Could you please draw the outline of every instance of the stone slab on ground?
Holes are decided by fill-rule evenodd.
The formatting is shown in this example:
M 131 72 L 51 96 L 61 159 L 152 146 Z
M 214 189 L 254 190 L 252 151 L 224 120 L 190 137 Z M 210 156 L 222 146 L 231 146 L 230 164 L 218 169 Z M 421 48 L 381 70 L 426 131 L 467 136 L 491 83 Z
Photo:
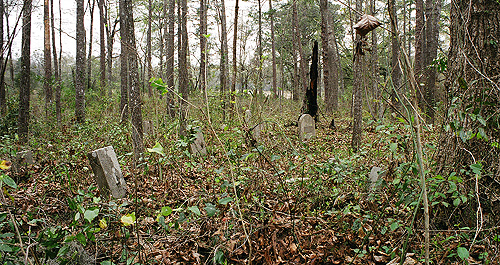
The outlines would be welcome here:
M 300 141 L 307 141 L 316 136 L 315 126 L 315 122 L 311 115 L 307 114 L 304 114 L 300 116 L 298 123 L 299 131 L 299 135 Z
M 26 151 L 21 151 L 17 153 L 14 162 L 13 160 L 12 168 L 14 172 L 15 173 L 19 173 L 23 167 L 24 167 L 35 164 L 35 162 L 33 158 L 33 152 L 30 150 L 24 150 Z
M 197 156 L 202 156 L 207 155 L 206 143 L 204 139 L 203 133 L 201 131 L 197 131 L 195 135 L 194 133 L 195 138 L 193 143 L 189 146 L 189 150 L 192 155 Z
M 101 198 L 108 199 L 110 194 L 117 199 L 122 198 L 126 196 L 127 185 L 123 177 L 120 166 L 118 162 L 116 154 L 112 146 L 108 146 L 88 153 L 88 158 L 93 171 L 97 183 L 99 187 Z

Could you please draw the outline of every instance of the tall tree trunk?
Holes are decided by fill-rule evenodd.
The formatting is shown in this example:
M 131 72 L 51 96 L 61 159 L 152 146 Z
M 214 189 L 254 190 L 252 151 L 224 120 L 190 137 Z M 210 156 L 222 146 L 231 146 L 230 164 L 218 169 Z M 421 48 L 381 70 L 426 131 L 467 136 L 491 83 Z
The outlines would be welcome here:
M 423 52 L 425 43 L 424 22 L 424 9 L 423 0 L 416 0 L 415 3 L 416 18 L 415 19 L 415 46 L 414 71 L 416 76 L 415 78 L 418 84 L 417 91 L 417 96 L 419 107 L 423 110 L 425 109 L 424 100 L 424 92 L 421 86 L 423 80 L 422 75 L 424 67 L 423 56 Z
M 153 12 L 152 0 L 148 0 L 148 25 L 147 29 L 146 60 L 146 64 L 147 78 L 146 82 L 148 83 L 148 96 L 152 98 L 152 87 L 149 83 L 150 78 L 151 80 L 152 74 L 152 49 L 151 44 L 152 38 L 151 34 L 152 28 L 152 18 Z M 163 41 L 160 36 L 160 42 L 163 43 Z
M 76 29 L 76 64 L 75 91 L 76 89 L 75 98 L 75 113 L 77 122 L 82 123 L 85 121 L 85 55 L 86 51 L 85 40 L 84 13 L 84 0 L 77 0 Z
M 106 29 L 107 43 L 107 56 L 106 63 L 107 71 L 108 97 L 112 97 L 113 79 L 112 64 L 113 66 L 113 52 L 114 40 L 114 36 L 116 33 L 116 27 L 118 23 L 118 19 L 115 19 L 113 23 L 111 23 L 111 19 L 108 13 L 108 6 L 104 4 L 104 8 L 106 20 L 107 23 L 105 29 Z M 122 110 L 122 108 L 119 109 Z
M 437 54 L 439 34 L 439 18 L 442 3 L 441 0 L 426 0 L 426 16 L 427 18 L 425 28 L 427 47 L 425 53 L 425 74 L 426 78 L 425 87 L 427 121 L 430 123 L 434 123 L 436 102 L 435 96 L 437 73 L 435 68 L 430 66 L 435 58 L 436 58 Z
M 399 62 L 399 54 L 400 46 L 398 36 L 396 35 L 398 31 L 397 18 L 395 6 L 395 0 L 389 0 L 389 4 L 388 6 L 389 10 L 392 14 L 393 19 L 391 22 L 391 47 L 392 51 L 391 64 L 391 76 L 393 85 L 393 89 L 391 93 L 391 101 L 393 105 L 397 107 L 400 103 L 397 98 L 396 91 L 400 91 L 401 81 L 400 83 L 401 75 L 401 68 Z
M 5 68 L 4 59 L 4 53 L 3 51 L 5 50 L 4 43 L 4 36 L 3 23 L 5 10 L 4 7 L 4 0 L 0 0 L 0 50 L 1 48 L 0 57 L 0 75 L 1 73 L 0 80 L 0 116 L 4 116 L 6 113 L 7 108 L 6 107 L 6 89 L 4 75 L 5 77 L 5 71 L 4 66 Z
M 358 151 L 361 145 L 362 133 L 362 90 L 363 84 L 362 79 L 363 59 L 363 55 L 359 53 L 354 54 L 354 60 L 353 69 L 354 73 L 353 80 L 353 121 L 352 138 L 351 145 L 354 152 Z M 356 0 L 356 9 L 360 14 L 362 11 L 362 0 Z M 362 37 L 356 34 L 356 43 L 360 43 Z M 356 17 L 356 21 L 360 20 L 358 14 Z
M 50 0 L 51 23 L 52 35 L 52 49 L 54 65 L 54 69 L 55 91 L 55 96 L 56 114 L 56 118 L 58 126 L 62 125 L 61 124 L 61 80 L 58 60 L 56 48 L 55 32 L 54 15 L 54 7 L 53 0 Z
M 328 13 L 329 13 L 327 0 L 320 0 L 321 26 L 321 39 L 322 47 L 323 77 L 323 81 L 325 101 L 325 109 L 328 113 L 333 111 L 332 99 L 333 101 L 332 92 L 332 87 L 330 83 L 330 77 L 332 66 L 333 65 L 332 60 L 333 58 L 329 57 L 330 55 L 329 30 L 329 26 Z
M 174 92 L 174 58 L 175 48 L 174 44 L 175 16 L 175 0 L 169 0 L 168 9 L 169 10 L 168 15 L 168 31 L 166 61 L 166 68 L 167 88 Z M 175 113 L 173 109 L 174 103 L 174 99 L 171 93 L 167 93 L 167 105 L 170 117 L 174 117 Z
M 89 0 L 90 12 L 90 26 L 89 41 L 88 46 L 89 44 L 89 49 L 87 61 L 87 66 L 86 75 L 87 85 L 86 85 L 88 92 L 91 88 L 92 84 L 91 85 L 92 79 L 92 54 L 93 34 L 93 21 L 95 4 L 95 0 L 92 0 L 92 4 Z
M 372 32 L 372 39 L 371 64 L 370 62 L 372 76 L 371 81 L 371 89 L 374 99 L 374 111 L 373 116 L 379 119 L 383 118 L 384 107 L 382 98 L 381 97 L 382 92 L 379 88 L 379 79 L 380 75 L 379 72 L 378 51 L 377 34 L 374 29 Z M 370 4 L 372 16 L 376 16 L 376 7 L 375 0 L 370 0 Z
M 127 31 L 128 29 L 128 19 L 126 19 L 126 8 L 127 0 L 120 0 L 119 5 L 120 27 L 120 44 L 121 48 L 120 59 L 120 108 L 121 122 L 123 123 L 127 121 L 129 117 L 129 72 L 128 57 L 130 53 L 130 47 L 128 46 L 129 40 L 128 42 L 129 35 Z
M 268 0 L 269 2 L 269 17 L 270 21 L 271 39 L 271 44 L 272 64 L 272 96 L 276 98 L 277 96 L 277 75 L 276 56 L 275 41 L 274 20 L 274 11 L 272 5 L 272 1 L 274 0 Z
M 305 95 L 306 100 L 307 104 L 307 108 L 305 113 L 309 114 L 317 120 L 317 114 L 318 108 L 317 99 L 317 95 L 318 75 L 319 77 L 318 68 L 318 43 L 319 42 L 315 41 L 312 51 L 313 51 L 310 69 L 309 76 L 310 74 L 310 85 L 307 89 Z
M 98 5 L 100 17 L 99 25 L 100 31 L 100 94 L 103 98 L 106 92 L 106 48 L 105 37 L 106 39 L 105 30 L 105 25 L 106 23 L 104 9 L 104 1 L 106 0 L 98 0 Z
M 23 5 L 22 36 L 21 59 L 20 81 L 19 98 L 18 130 L 21 143 L 27 143 L 29 135 L 29 121 L 30 117 L 29 113 L 30 105 L 30 53 L 31 31 L 31 18 L 32 0 L 24 0 Z
M 206 50 L 207 38 L 207 23 L 206 0 L 200 0 L 200 56 L 200 88 L 202 92 L 206 92 L 206 88 L 207 66 L 206 68 L 207 60 Z
M 179 55 L 179 91 L 183 98 L 180 101 L 180 135 L 186 136 L 187 134 L 186 130 L 187 122 L 187 113 L 188 105 L 187 105 L 189 89 L 188 66 L 187 56 L 188 52 L 188 45 L 187 22 L 187 0 L 180 0 L 179 6 L 181 11 L 179 19 L 180 29 L 180 40 L 179 44 L 180 48 Z
M 500 100 L 500 64 L 499 60 L 500 48 L 498 41 L 500 34 L 500 4 L 494 0 L 461 1 L 452 0 L 451 4 L 450 43 L 448 66 L 448 74 L 445 87 L 447 88 L 448 104 L 454 103 L 454 111 L 449 113 L 448 122 L 459 125 L 446 132 L 446 138 L 440 148 L 440 163 L 442 167 L 453 169 L 463 168 L 469 170 L 471 165 L 476 163 L 475 158 L 481 161 L 482 167 L 480 185 L 486 190 L 498 189 L 497 179 L 500 174 L 499 148 L 493 143 L 498 143 L 500 139 L 500 130 L 498 126 L 500 118 L 499 110 Z M 475 137 L 457 137 L 468 133 L 480 135 Z
M 261 0 L 258 0 L 258 45 L 258 75 L 257 79 L 258 94 L 262 96 L 263 90 L 263 83 L 262 76 L 263 78 L 262 69 L 263 52 L 262 45 L 262 11 Z
M 51 58 L 50 41 L 51 43 L 50 34 L 50 17 L 49 0 L 44 0 L 44 81 L 43 83 L 45 95 L 45 114 L 48 119 L 50 106 L 52 105 L 52 83 Z
M 132 0 L 120 0 L 119 3 L 122 14 L 120 21 L 125 23 L 120 25 L 122 37 L 122 47 L 127 46 L 126 53 L 127 51 L 126 62 L 128 67 L 129 83 L 128 81 L 129 89 L 129 107 L 131 115 L 132 127 L 132 138 L 134 146 L 134 150 L 135 162 L 141 156 L 144 151 L 143 140 L 142 113 L 140 87 L 138 63 L 138 59 L 136 47 L 133 13 L 133 7 Z M 123 36 L 127 37 L 123 41 Z
M 299 92 L 302 96 L 307 88 L 307 79 L 306 65 L 306 61 L 302 45 L 302 41 L 301 39 L 299 25 L 298 21 L 297 0 L 293 0 L 292 2 L 293 16 L 293 26 L 295 38 L 296 41 L 295 41 L 300 59 L 300 73 L 299 88 Z M 304 109 L 307 103 L 306 104 L 305 97 L 304 98 L 304 102 L 303 109 Z
M 8 52 L 9 56 L 8 61 L 9 59 L 9 65 L 10 81 L 13 82 L 14 82 L 14 68 L 12 56 L 12 45 L 10 44 L 8 48 Z M 5 20 L 6 24 L 7 36 L 10 36 L 9 30 L 10 29 L 9 25 L 9 21 L 10 11 L 9 13 L 6 9 L 5 11 L 5 6 L 4 4 L 4 8 Z M 7 89 L 5 92 L 6 97 L 7 99 Z M 5 84 L 5 79 L 4 81 L 4 86 Z M 12 37 L 9 37 L 9 38 L 10 39 Z
M 235 7 L 235 17 L 233 27 L 234 27 L 233 42 L 233 67 L 232 80 L 231 93 L 230 102 L 231 110 L 234 110 L 234 103 L 233 103 L 235 98 L 237 73 L 237 40 L 238 24 L 239 4 L 239 0 L 236 0 Z
M 228 71 L 228 55 L 229 57 L 227 38 L 226 18 L 225 5 L 225 0 L 220 0 L 220 11 L 219 15 L 221 23 L 221 43 L 220 66 L 220 92 L 223 116 L 223 121 L 225 121 L 227 101 L 226 94 L 228 87 L 227 77 Z

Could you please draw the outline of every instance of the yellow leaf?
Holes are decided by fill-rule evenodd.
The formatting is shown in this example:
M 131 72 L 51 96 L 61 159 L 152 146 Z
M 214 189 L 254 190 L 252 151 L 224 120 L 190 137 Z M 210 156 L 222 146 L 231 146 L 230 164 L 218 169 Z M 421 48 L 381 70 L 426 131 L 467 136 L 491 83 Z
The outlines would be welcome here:
M 104 218 L 100 220 L 99 223 L 100 228 L 104 230 L 105 229 L 107 228 L 107 224 L 106 219 L 105 220 Z
M 10 168 L 12 163 L 10 161 L 2 160 L 0 162 L 0 169 L 5 170 L 9 169 Z
M 122 216 L 121 219 L 121 221 L 124 226 L 128 226 L 134 224 L 136 219 L 135 214 L 135 212 L 130 213 L 132 214 L 127 214 Z

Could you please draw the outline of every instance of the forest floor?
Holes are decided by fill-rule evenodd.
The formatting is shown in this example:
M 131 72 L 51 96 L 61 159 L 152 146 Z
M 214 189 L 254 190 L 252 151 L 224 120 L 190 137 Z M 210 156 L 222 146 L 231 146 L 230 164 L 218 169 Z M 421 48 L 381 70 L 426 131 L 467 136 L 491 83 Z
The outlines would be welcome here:
M 16 190 L 5 186 L 0 218 L 1 258 L 2 264 L 29 262 L 33 264 L 47 264 L 50 257 L 74 264 L 80 259 L 80 264 L 227 264 L 254 264 L 399 264 L 401 253 L 406 252 L 405 264 L 424 264 L 423 215 L 420 200 L 421 188 L 417 175 L 410 127 L 404 120 L 392 117 L 383 122 L 364 119 L 363 147 L 355 154 L 350 150 L 351 135 L 349 114 L 336 115 L 336 130 L 329 129 L 332 116 L 320 114 L 315 139 L 300 143 L 297 132 L 298 109 L 287 102 L 265 102 L 261 108 L 253 107 L 252 125 L 265 124 L 256 145 L 243 118 L 245 104 L 241 104 L 236 114 L 227 116 L 232 122 L 224 122 L 219 109 L 213 106 L 210 121 L 198 108 L 191 111 L 189 124 L 200 127 L 207 142 L 208 155 L 195 157 L 189 154 L 187 147 L 192 139 L 178 137 L 176 119 L 170 119 L 157 101 L 147 101 L 144 120 L 152 121 L 154 129 L 145 135 L 145 147 L 150 149 L 141 160 L 134 164 L 129 124 L 120 125 L 111 104 L 89 104 L 88 121 L 82 126 L 67 120 L 61 128 L 34 119 L 30 144 L 36 162 L 15 175 L 11 170 L 4 172 L 17 182 Z M 489 227 L 476 234 L 474 195 L 464 189 L 459 174 L 437 175 L 432 168 L 428 172 L 428 186 L 431 209 L 431 233 L 430 258 L 433 264 L 496 264 L 500 262 L 498 228 Z M 127 198 L 108 201 L 101 200 L 87 157 L 88 152 L 110 145 L 115 148 L 128 188 Z M 438 127 L 423 126 L 426 168 L 430 168 L 438 139 Z M 4 135 L 1 140 L 1 159 L 11 160 L 20 149 L 14 136 Z M 385 172 L 372 191 L 369 187 L 368 175 L 373 166 L 380 167 Z M 22 235 L 22 246 L 16 234 Z

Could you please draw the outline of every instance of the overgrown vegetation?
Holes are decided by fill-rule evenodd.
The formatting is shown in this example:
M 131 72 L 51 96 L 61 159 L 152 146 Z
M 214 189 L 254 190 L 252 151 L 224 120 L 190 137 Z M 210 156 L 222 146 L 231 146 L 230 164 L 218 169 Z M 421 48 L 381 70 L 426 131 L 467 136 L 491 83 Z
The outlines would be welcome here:
M 61 128 L 41 119 L 33 119 L 29 146 L 34 150 L 36 164 L 25 168 L 18 175 L 2 166 L 2 186 L 4 190 L 0 218 L 1 260 L 3 264 L 45 264 L 53 258 L 62 264 L 94 262 L 101 264 L 165 264 L 183 262 L 189 264 L 242 264 L 251 259 L 254 264 L 296 263 L 301 264 L 385 264 L 406 252 L 409 260 L 422 261 L 424 256 L 422 245 L 423 216 L 420 207 L 420 189 L 410 127 L 403 118 L 375 122 L 365 115 L 365 135 L 361 150 L 355 154 L 350 151 L 350 119 L 337 117 L 337 131 L 328 129 L 330 117 L 321 115 L 317 128 L 317 137 L 306 143 L 299 143 L 295 125 L 299 111 L 289 100 L 252 99 L 250 95 L 238 94 L 236 111 L 230 119 L 223 121 L 218 98 L 209 96 L 210 122 L 207 118 L 207 106 L 202 95 L 193 95 L 193 105 L 188 124 L 204 132 L 208 148 L 208 156 L 194 157 L 186 149 L 193 137 L 178 137 L 178 120 L 168 117 L 163 99 L 146 97 L 144 116 L 154 124 L 154 132 L 146 134 L 145 142 L 148 152 L 134 169 L 129 124 L 120 124 L 116 109 L 110 104 L 89 104 L 87 122 L 81 125 L 65 119 Z M 432 127 L 424 127 L 425 155 L 429 169 L 429 199 L 431 207 L 431 259 L 434 264 L 460 264 L 465 261 L 492 264 L 497 262 L 498 231 L 494 228 L 475 234 L 475 194 L 466 188 L 473 179 L 483 173 L 481 163 L 469 165 L 471 169 L 440 176 L 434 172 L 432 159 L 437 143 L 437 130 Z M 86 157 L 87 152 L 108 145 L 114 146 L 129 189 L 127 199 L 107 201 L 101 199 Z M 2 159 L 12 160 L 21 147 L 17 146 L 14 128 L 7 128 L 0 142 Z M 252 122 L 266 125 L 256 145 L 251 140 L 243 117 L 245 108 L 251 108 L 254 114 Z M 372 166 L 382 167 L 385 173 L 370 191 L 367 177 Z M 493 226 L 498 218 L 490 211 L 488 224 Z

